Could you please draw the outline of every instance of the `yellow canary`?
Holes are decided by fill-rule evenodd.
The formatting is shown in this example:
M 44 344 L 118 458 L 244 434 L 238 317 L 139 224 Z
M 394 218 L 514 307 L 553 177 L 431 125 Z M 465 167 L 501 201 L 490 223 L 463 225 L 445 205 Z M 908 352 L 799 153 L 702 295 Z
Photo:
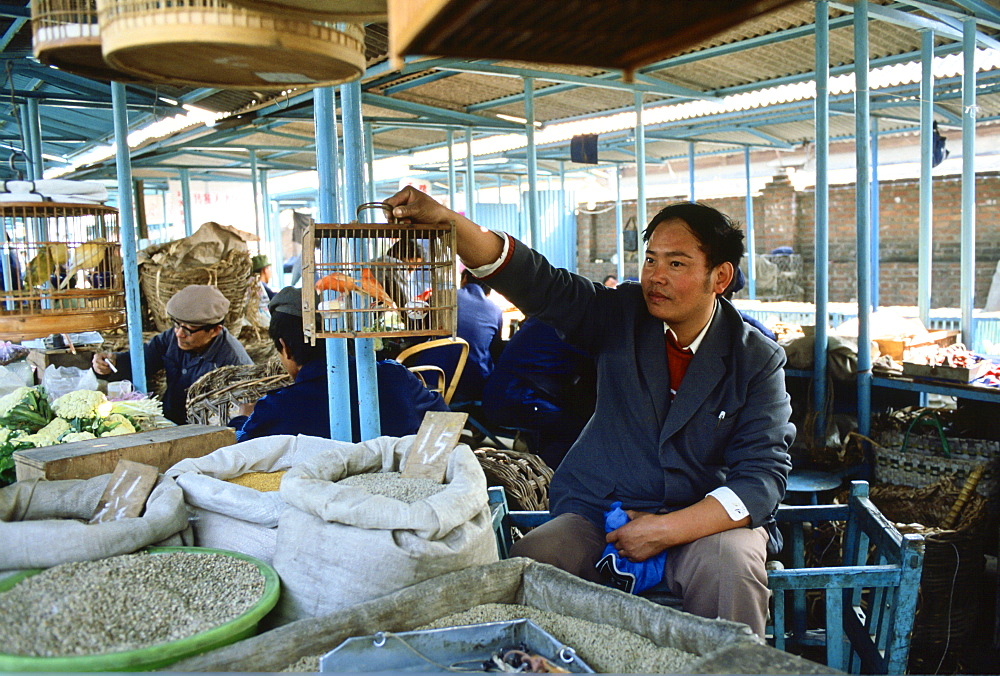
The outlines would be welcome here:
M 24 279 L 25 287 L 30 288 L 44 285 L 48 282 L 56 267 L 51 253 L 46 245 L 42 245 L 39 249 L 37 254 L 31 259 L 27 265 Z
M 104 260 L 107 247 L 107 243 L 105 238 L 98 238 L 81 244 L 73 252 L 73 263 L 67 274 L 60 283 L 60 288 L 65 288 L 78 271 L 95 268 L 100 266 Z

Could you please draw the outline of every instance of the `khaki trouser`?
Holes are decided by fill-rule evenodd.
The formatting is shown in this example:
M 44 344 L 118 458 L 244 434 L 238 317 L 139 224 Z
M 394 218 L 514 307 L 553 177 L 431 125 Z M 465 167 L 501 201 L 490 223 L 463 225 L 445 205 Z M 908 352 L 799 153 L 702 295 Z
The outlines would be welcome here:
M 768 588 L 765 566 L 767 535 L 764 529 L 737 528 L 703 538 L 668 550 L 664 579 L 673 593 L 682 599 L 684 611 L 707 618 L 719 617 L 747 624 L 760 636 L 764 636 L 770 592 Z M 599 582 L 595 565 L 606 545 L 604 532 L 581 515 L 567 513 L 559 516 L 530 532 L 513 546 L 510 556 L 522 556 L 553 565 L 590 581 Z

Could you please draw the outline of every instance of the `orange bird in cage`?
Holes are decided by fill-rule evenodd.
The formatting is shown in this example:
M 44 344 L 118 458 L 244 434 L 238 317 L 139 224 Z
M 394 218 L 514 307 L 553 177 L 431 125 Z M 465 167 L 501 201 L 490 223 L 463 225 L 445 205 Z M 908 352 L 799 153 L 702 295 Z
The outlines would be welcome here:
M 377 280 L 369 267 L 362 269 L 361 289 L 366 293 L 392 307 L 396 307 L 396 304 L 379 282 Z
M 315 287 L 317 291 L 334 291 L 342 293 L 346 293 L 359 290 L 355 280 L 348 275 L 341 273 L 334 272 L 327 275 L 316 282 Z

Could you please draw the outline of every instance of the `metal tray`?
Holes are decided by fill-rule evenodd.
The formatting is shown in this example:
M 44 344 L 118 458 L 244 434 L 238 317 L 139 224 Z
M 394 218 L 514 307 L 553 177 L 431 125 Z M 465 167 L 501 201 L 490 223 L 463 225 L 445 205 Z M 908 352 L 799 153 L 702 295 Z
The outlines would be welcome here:
M 462 663 L 463 667 L 474 668 L 500 650 L 520 644 L 527 646 L 529 652 L 545 656 L 555 664 L 574 673 L 594 673 L 592 669 L 577 656 L 574 649 L 562 643 L 526 618 L 512 621 L 487 623 L 437 629 L 396 633 L 382 632 L 367 636 L 350 638 L 321 658 L 319 672 L 379 672 L 384 671 L 439 672 L 456 663 Z

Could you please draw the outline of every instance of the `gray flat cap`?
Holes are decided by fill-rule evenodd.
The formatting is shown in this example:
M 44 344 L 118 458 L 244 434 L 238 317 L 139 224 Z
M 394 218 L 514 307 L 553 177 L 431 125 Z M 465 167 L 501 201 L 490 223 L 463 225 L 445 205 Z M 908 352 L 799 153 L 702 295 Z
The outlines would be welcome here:
M 289 286 L 282 288 L 269 302 L 268 306 L 270 313 L 278 312 L 299 317 L 303 316 L 302 307 L 302 296 L 301 289 Z
M 167 315 L 178 321 L 193 325 L 221 324 L 230 308 L 230 302 L 217 287 L 208 285 L 189 285 L 176 293 L 167 302 L 166 309 Z

